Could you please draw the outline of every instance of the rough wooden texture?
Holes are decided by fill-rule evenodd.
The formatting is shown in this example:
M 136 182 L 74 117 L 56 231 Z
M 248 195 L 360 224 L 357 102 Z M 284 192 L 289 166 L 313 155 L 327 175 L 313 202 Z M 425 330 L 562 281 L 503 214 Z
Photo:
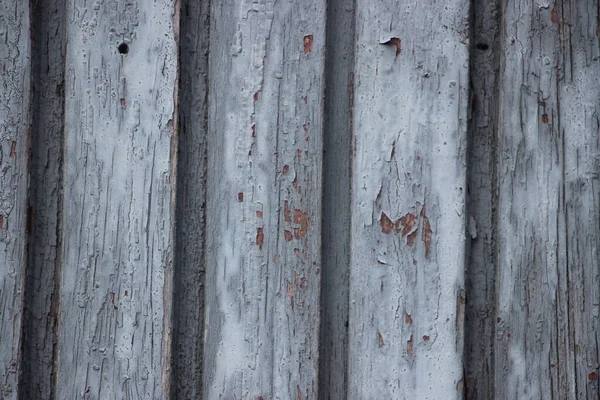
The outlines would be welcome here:
M 20 380 L 20 399 L 47 399 L 54 398 L 52 374 L 55 352 L 57 320 L 57 299 L 55 275 L 60 271 L 59 239 L 61 230 L 60 207 L 62 184 L 62 159 L 64 107 L 65 9 L 65 0 L 39 0 L 32 3 L 32 79 L 33 83 L 31 144 L 30 190 L 29 195 L 30 215 L 27 266 L 26 300 L 24 330 L 22 373 Z
M 466 137 L 468 97 L 468 66 L 469 2 L 465 0 L 446 1 L 442 7 L 435 1 L 399 4 L 392 0 L 357 0 L 357 33 L 353 124 L 355 145 L 354 152 L 352 202 L 348 398 L 460 398 L 463 393 L 463 372 L 462 357 L 464 302 L 463 278 L 465 265 Z
M 204 331 L 204 284 L 205 262 L 204 253 L 206 174 L 206 159 L 208 51 L 209 19 L 209 1 L 183 0 L 181 4 L 181 53 L 180 126 L 177 189 L 176 249 L 174 275 L 174 305 L 173 360 L 174 398 L 183 399 L 199 399 L 202 394 L 203 335 Z
M 173 257 L 173 235 L 177 113 L 177 80 L 178 2 L 162 0 L 152 2 L 109 0 L 101 1 L 69 0 L 67 4 L 67 35 L 64 170 L 64 195 L 62 245 L 63 260 L 60 277 L 59 319 L 56 388 L 56 398 L 85 398 L 154 399 L 165 398 L 170 390 L 171 304 Z
M 206 326 L 205 355 L 205 399 L 288 398 L 301 399 L 314 398 L 317 394 L 320 301 L 321 191 L 323 116 L 323 87 L 325 35 L 325 4 L 323 0 L 300 1 L 264 1 L 213 1 L 211 16 L 208 164 L 207 217 Z
M 598 397 L 598 317 L 600 304 L 598 267 L 600 244 L 598 174 L 599 144 L 598 93 L 594 90 L 600 83 L 598 28 L 598 2 L 585 0 L 531 2 L 512 0 L 504 5 L 502 20 L 503 63 L 501 73 L 498 145 L 498 260 L 495 395 L 499 398 L 526 398 L 565 399 Z
M 494 390 L 495 296 L 496 262 L 495 241 L 495 210 L 497 203 L 495 174 L 497 117 L 497 75 L 500 56 L 499 45 L 500 2 L 493 0 L 480 0 L 473 3 L 472 35 L 470 41 L 471 115 L 468 132 L 469 146 L 468 171 L 468 210 L 467 227 L 470 250 L 465 279 L 466 300 L 465 321 L 465 392 L 467 399 L 494 399 Z
M 351 179 L 350 175 L 352 132 L 351 123 L 355 35 L 354 28 L 354 0 L 334 0 L 328 2 L 327 28 L 325 113 L 323 199 L 323 243 L 322 294 L 319 399 L 346 399 L 347 379 L 350 251 L 350 219 Z
M 29 154 L 28 148 L 30 121 L 30 98 L 31 94 L 30 81 L 30 36 L 29 3 L 19 0 L 5 0 L 0 3 L 0 398 L 7 399 L 16 398 L 18 389 L 18 372 L 22 356 L 20 347 L 26 258 L 26 228 Z
M 561 138 L 564 163 L 562 174 L 562 201 L 559 209 L 564 215 L 564 239 L 559 242 L 565 246 L 567 256 L 559 278 L 560 284 L 566 289 L 559 301 L 568 307 L 568 316 L 562 320 L 565 332 L 569 331 L 569 346 L 575 369 L 568 364 L 561 365 L 561 369 L 568 371 L 569 396 L 581 399 L 600 398 L 599 376 L 600 362 L 600 270 L 600 105 L 600 96 L 597 89 L 600 85 L 600 5 L 598 1 L 577 0 L 573 1 L 558 1 L 555 5 L 559 30 L 560 63 L 557 108 L 550 119 L 557 128 L 557 136 Z M 559 388 L 557 399 L 564 398 Z M 559 357 L 558 364 L 563 361 Z M 559 375 L 559 382 L 563 382 Z

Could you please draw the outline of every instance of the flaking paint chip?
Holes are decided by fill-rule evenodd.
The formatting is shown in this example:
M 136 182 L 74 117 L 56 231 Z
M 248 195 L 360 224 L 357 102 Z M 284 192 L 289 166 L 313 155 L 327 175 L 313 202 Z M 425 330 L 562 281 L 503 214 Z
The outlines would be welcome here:
M 395 47 L 395 54 L 397 57 L 400 53 L 401 55 L 402 48 L 402 44 L 401 39 L 400 39 L 396 37 L 393 37 L 388 40 L 384 42 L 382 42 L 379 44 L 387 45 Z

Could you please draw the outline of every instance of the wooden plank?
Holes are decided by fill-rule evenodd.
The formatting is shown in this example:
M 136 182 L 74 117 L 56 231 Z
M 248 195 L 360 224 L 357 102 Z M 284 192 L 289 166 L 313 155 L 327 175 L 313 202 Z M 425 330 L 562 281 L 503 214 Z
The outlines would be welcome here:
M 566 289 L 566 296 L 561 300 L 567 304 L 567 310 L 565 332 L 569 332 L 569 347 L 573 354 L 575 369 L 568 369 L 569 365 L 564 365 L 564 371 L 570 374 L 567 381 L 574 384 L 569 394 L 571 398 L 600 398 L 600 320 L 600 274 L 598 270 L 600 262 L 600 96 L 596 88 L 600 87 L 600 1 L 577 0 L 573 1 L 556 1 L 555 8 L 559 33 L 561 61 L 558 76 L 560 76 L 557 108 L 549 120 L 557 125 L 557 131 L 561 141 L 565 165 L 562 172 L 562 184 L 563 198 L 560 209 L 564 215 L 565 240 L 561 242 L 565 247 L 567 257 L 563 272 L 559 278 Z M 558 398 L 566 398 L 559 392 Z
M 54 399 L 53 374 L 53 365 L 56 347 L 57 314 L 58 296 L 55 277 L 60 271 L 60 206 L 62 187 L 62 162 L 64 119 L 64 105 L 65 37 L 65 0 L 45 0 L 35 2 L 32 11 L 32 78 L 33 84 L 32 103 L 31 155 L 29 203 L 31 216 L 27 260 L 27 273 L 23 352 L 20 398 L 29 399 Z
M 599 279 L 597 270 L 600 233 L 598 225 L 598 108 L 600 100 L 592 88 L 599 84 L 598 1 L 546 2 L 541 5 L 514 0 L 507 3 L 503 12 L 503 54 L 498 162 L 499 202 L 498 229 L 498 276 L 496 344 L 496 396 L 500 398 L 551 398 L 555 399 L 592 398 L 598 396 L 598 345 Z
M 510 1 L 503 10 L 502 23 L 503 33 L 498 142 L 498 222 L 497 253 L 498 261 L 495 364 L 495 395 L 501 398 L 568 398 L 567 370 L 574 368 L 572 351 L 568 343 L 568 325 L 565 239 L 564 200 L 562 188 L 564 161 L 562 133 L 559 127 L 557 84 L 557 66 L 560 62 L 558 26 L 552 22 L 552 7 L 543 7 L 519 1 Z
M 60 277 L 60 300 L 56 398 L 165 398 L 170 392 L 171 304 L 177 113 L 177 79 L 178 1 L 162 0 L 152 2 L 108 0 L 96 2 L 69 0 L 67 4 L 67 38 L 64 168 L 64 195 L 62 244 L 63 262 Z
M 177 188 L 176 255 L 174 278 L 173 385 L 174 397 L 180 399 L 198 399 L 202 397 L 203 387 L 202 368 L 203 358 L 204 307 L 205 241 L 206 170 L 206 143 L 208 103 L 207 99 L 208 41 L 210 22 L 209 1 L 183 0 L 181 4 L 181 37 L 180 58 L 181 62 L 180 123 Z
M 469 2 L 465 0 L 447 0 L 442 8 L 434 1 L 398 5 L 392 0 L 357 0 L 357 37 L 355 71 L 353 192 L 352 197 L 349 358 L 349 398 L 461 398 L 463 394 L 462 370 L 464 299 L 463 283 L 465 262 L 466 133 L 468 98 L 468 66 Z
M 323 243 L 322 294 L 319 399 L 347 399 L 349 291 L 350 253 L 350 240 L 351 160 L 352 130 L 351 126 L 355 35 L 355 27 L 354 0 L 333 0 L 327 2 L 327 43 L 325 109 L 324 161 L 323 170 Z
M 18 0 L 9 0 L 0 2 L 0 267 L 0 398 L 7 399 L 17 398 L 18 386 L 18 376 L 21 358 L 21 338 L 26 256 L 26 231 L 29 154 L 30 104 L 31 89 L 30 82 L 30 36 L 29 3 Z
M 470 45 L 471 116 L 468 135 L 469 145 L 468 170 L 468 235 L 470 242 L 469 259 L 465 273 L 466 306 L 465 315 L 465 394 L 467 399 L 479 399 L 494 398 L 494 381 L 495 305 L 496 255 L 496 216 L 495 209 L 497 205 L 496 178 L 496 139 L 498 111 L 498 81 L 497 74 L 500 55 L 499 47 L 500 13 L 501 7 L 498 1 L 481 0 L 473 2 L 472 33 Z
M 323 90 L 325 31 L 325 2 L 321 0 L 290 2 L 212 1 L 210 59 L 207 215 L 206 327 L 204 377 L 206 398 L 302 398 L 315 398 L 317 389 L 320 300 L 321 192 L 323 113 Z

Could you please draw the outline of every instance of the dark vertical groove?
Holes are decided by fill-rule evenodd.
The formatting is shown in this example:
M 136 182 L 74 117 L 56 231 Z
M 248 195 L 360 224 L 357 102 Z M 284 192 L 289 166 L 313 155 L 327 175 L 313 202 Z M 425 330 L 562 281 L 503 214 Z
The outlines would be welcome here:
M 57 337 L 58 289 L 60 270 L 61 249 L 62 169 L 64 129 L 64 80 L 66 43 L 65 22 L 65 0 L 35 0 L 31 2 L 32 60 L 32 122 L 30 140 L 30 172 L 27 267 L 22 348 L 22 367 L 19 379 L 19 397 L 25 399 L 45 399 L 54 398 L 54 364 Z
M 206 174 L 206 153 L 208 74 L 209 0 L 182 0 L 180 20 L 180 50 L 179 54 L 180 68 L 179 106 L 180 114 L 179 143 L 178 149 L 175 254 L 173 312 L 173 375 L 172 396 L 176 399 L 198 399 L 202 397 L 203 370 L 204 304 L 205 265 L 204 261 Z
M 499 26 L 501 19 L 501 6 L 498 0 L 474 0 L 472 4 L 471 20 L 470 67 L 471 91 L 471 113 L 468 131 L 469 146 L 468 163 L 468 225 L 470 244 L 465 280 L 466 300 L 464 358 L 465 372 L 465 398 L 470 399 L 494 399 L 494 384 L 495 302 L 496 260 L 496 216 L 497 200 L 496 167 L 496 150 L 499 102 L 498 81 L 499 63 L 501 55 Z
M 351 183 L 352 103 L 355 33 L 354 0 L 328 0 L 327 5 L 326 71 L 323 179 L 323 231 L 322 254 L 323 258 L 322 279 L 322 301 L 319 386 L 319 399 L 347 399 L 348 341 L 350 248 Z

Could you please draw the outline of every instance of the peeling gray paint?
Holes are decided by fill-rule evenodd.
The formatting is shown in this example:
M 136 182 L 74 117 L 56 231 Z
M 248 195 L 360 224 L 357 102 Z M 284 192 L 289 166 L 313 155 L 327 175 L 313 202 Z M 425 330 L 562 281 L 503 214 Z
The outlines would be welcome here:
M 356 48 L 353 115 L 354 149 L 352 192 L 348 398 L 460 398 L 463 392 L 462 335 L 464 304 L 463 280 L 465 261 L 466 132 L 468 99 L 468 56 L 469 2 L 461 0 L 445 2 L 444 8 L 433 2 L 398 4 L 394 1 L 356 1 Z
M 31 89 L 30 80 L 30 59 L 31 61 L 29 6 L 27 2 L 16 0 L 0 2 L 0 196 L 0 398 L 5 399 L 17 398 L 18 388 L 18 375 L 21 357 L 22 314 L 24 298 L 27 203 L 29 154 L 28 145 L 31 113 L 30 108 Z
M 171 278 L 173 267 L 173 165 L 176 161 L 172 140 L 177 128 L 176 87 L 177 82 L 176 9 L 176 2 L 164 0 L 147 3 L 110 0 L 92 3 L 81 0 L 69 0 L 67 4 L 67 37 L 65 102 L 64 195 L 62 214 L 65 222 L 61 237 L 63 258 L 60 275 L 58 320 L 70 323 L 59 323 L 56 382 L 56 398 L 73 398 L 164 398 L 170 391 Z
M 598 1 L 466 1 L 435 2 L 318 0 L 134 1 L 38 0 L 0 3 L 0 398 L 293 398 L 297 399 L 378 398 L 592 398 L 598 396 L 599 227 L 597 87 L 599 83 Z
M 213 2 L 211 10 L 208 165 L 205 323 L 206 327 L 204 377 L 206 398 L 314 398 L 317 394 L 321 265 L 321 187 L 323 119 L 323 74 L 325 39 L 325 3 L 320 0 L 300 2 L 259 2 L 233 1 Z

